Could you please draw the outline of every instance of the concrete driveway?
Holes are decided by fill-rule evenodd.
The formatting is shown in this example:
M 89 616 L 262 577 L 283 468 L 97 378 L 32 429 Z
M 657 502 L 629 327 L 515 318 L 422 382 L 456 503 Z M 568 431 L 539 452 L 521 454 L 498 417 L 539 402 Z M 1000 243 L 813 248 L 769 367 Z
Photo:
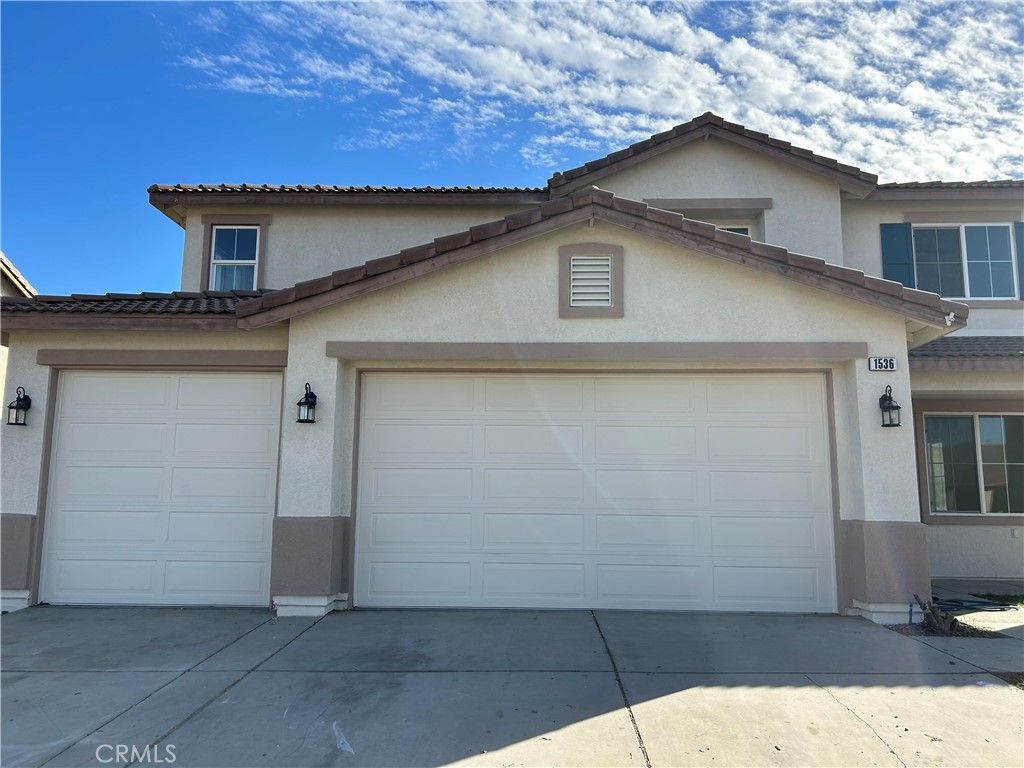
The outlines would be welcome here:
M 236 609 L 36 608 L 3 616 L 2 758 L 3 766 L 75 766 L 172 764 L 178 766 L 400 766 L 470 765 L 625 766 L 1018 766 L 1024 764 L 1023 693 L 952 653 L 858 619 L 823 616 L 665 614 L 633 612 L 436 611 L 355 611 L 314 619 L 276 619 L 265 611 Z M 988 641 L 1011 644 L 1024 665 L 1024 642 L 1011 638 Z

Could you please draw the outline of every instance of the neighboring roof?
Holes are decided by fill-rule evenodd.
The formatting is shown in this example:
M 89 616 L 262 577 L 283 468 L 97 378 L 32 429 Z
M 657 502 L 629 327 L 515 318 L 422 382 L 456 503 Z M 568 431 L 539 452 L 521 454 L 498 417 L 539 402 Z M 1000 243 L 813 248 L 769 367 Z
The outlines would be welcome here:
M 6 256 L 3 252 L 0 252 L 0 272 L 22 296 L 33 296 L 37 294 L 36 290 Z
M 876 186 L 878 176 L 863 171 L 854 166 L 843 164 L 835 159 L 818 155 L 809 150 L 729 122 L 709 111 L 692 120 L 579 167 L 555 174 L 548 182 L 552 193 L 563 194 L 594 182 L 605 176 L 690 142 L 715 136 L 832 178 L 848 191 L 864 194 Z
M 916 370 L 949 371 L 958 370 L 1024 371 L 1024 336 L 989 336 L 955 335 L 935 340 L 911 350 L 909 354 L 911 369 Z
M 1024 179 L 1004 179 L 1002 180 L 959 182 L 929 181 L 923 182 L 906 182 L 881 184 L 867 195 L 867 199 L 876 200 L 983 199 L 1009 199 L 1024 201 Z
M 261 327 L 394 285 L 581 222 L 597 219 L 640 233 L 903 314 L 932 327 L 963 328 L 969 310 L 966 305 L 941 299 L 938 295 L 907 288 L 896 282 L 866 275 L 861 271 L 827 263 L 823 260 L 793 253 L 783 248 L 752 241 L 749 237 L 731 232 L 592 187 L 527 210 L 381 258 L 238 303 L 239 327 Z
M 3 297 L 0 301 L 4 329 L 39 328 L 51 324 L 60 327 L 96 328 L 101 327 L 119 328 L 122 322 L 139 321 L 146 327 L 185 327 L 203 329 L 233 329 L 237 326 L 234 315 L 238 302 L 261 296 L 262 291 L 205 291 L 201 292 L 145 293 L 136 294 L 110 293 L 103 295 L 73 294 L 69 296 L 40 295 L 33 297 Z
M 444 195 L 455 194 L 502 194 L 545 193 L 547 188 L 493 187 L 461 186 L 457 187 L 398 187 L 376 186 L 298 185 L 201 184 L 197 185 L 180 184 L 168 185 L 153 184 L 146 190 L 151 193 L 200 194 L 221 194 L 225 195 L 248 194 L 288 194 L 315 193 L 350 196 L 357 196 L 379 194 L 395 195 L 416 194 Z

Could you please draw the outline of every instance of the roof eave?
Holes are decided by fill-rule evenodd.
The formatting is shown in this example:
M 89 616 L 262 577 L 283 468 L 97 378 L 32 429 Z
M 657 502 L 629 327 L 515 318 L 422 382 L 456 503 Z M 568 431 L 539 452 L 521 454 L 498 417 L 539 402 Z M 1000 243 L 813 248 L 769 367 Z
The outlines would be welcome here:
M 236 317 L 232 314 L 200 315 L 193 314 L 185 316 L 118 313 L 31 312 L 15 312 L 2 314 L 2 324 L 4 331 L 31 331 L 76 330 L 101 331 L 163 331 L 170 330 L 193 331 L 233 331 L 239 328 Z
M 961 188 L 876 189 L 869 193 L 864 199 L 874 201 L 915 201 L 968 200 L 972 201 L 991 200 L 1013 200 L 1024 203 L 1024 190 L 1012 187 L 965 187 Z

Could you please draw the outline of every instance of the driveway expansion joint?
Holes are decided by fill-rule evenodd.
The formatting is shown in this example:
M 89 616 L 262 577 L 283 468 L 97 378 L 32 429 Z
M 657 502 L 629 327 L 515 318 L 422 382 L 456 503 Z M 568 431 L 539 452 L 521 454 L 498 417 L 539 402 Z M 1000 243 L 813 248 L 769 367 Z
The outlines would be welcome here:
M 644 741 L 633 712 L 616 662 L 594 611 L 589 611 L 595 626 L 604 646 L 606 652 L 627 713 L 636 737 L 646 768 L 651 768 L 651 762 Z

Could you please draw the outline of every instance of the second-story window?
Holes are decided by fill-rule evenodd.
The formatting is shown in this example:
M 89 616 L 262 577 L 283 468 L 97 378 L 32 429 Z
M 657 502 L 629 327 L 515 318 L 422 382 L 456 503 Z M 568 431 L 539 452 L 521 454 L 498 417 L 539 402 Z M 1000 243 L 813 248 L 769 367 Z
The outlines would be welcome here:
M 929 225 L 913 226 L 914 268 L 917 288 L 936 293 L 948 298 L 1015 298 L 1018 293 L 1010 224 L 969 224 L 965 225 Z
M 210 280 L 209 289 L 214 290 L 253 290 L 256 286 L 260 231 L 258 226 L 213 226 L 210 260 Z

